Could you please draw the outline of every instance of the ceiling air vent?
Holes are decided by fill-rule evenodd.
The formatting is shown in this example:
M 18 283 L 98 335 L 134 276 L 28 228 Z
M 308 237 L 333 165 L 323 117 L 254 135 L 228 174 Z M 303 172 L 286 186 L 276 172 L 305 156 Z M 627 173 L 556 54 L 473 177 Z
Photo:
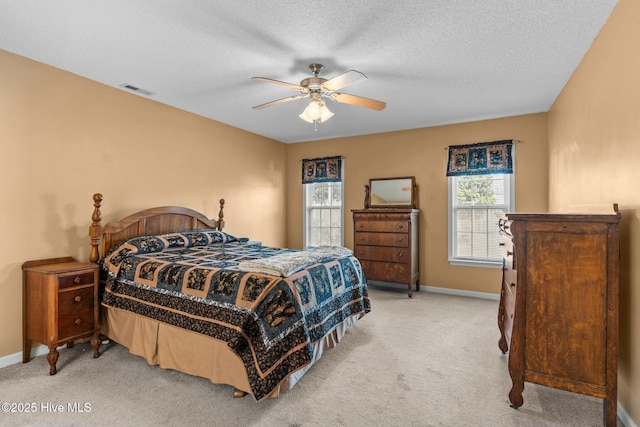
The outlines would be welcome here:
M 154 94 L 151 92 L 137 87 L 126 83 L 123 83 L 118 86 L 124 89 L 147 96 L 150 96 Z

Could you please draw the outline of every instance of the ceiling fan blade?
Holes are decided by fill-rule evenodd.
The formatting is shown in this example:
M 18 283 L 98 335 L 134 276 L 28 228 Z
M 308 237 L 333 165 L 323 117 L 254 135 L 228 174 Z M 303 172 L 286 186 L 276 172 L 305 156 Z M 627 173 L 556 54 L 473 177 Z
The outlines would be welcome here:
M 272 106 L 277 105 L 291 101 L 297 100 L 309 96 L 307 95 L 296 95 L 288 97 L 269 102 L 259 105 L 253 107 L 253 109 L 260 109 Z
M 252 79 L 263 81 L 280 85 L 291 88 L 296 90 L 303 91 L 306 89 L 296 84 L 289 83 L 281 81 L 263 77 L 252 77 Z
M 358 71 L 354 70 L 350 70 L 324 82 L 323 86 L 326 90 L 331 91 L 335 91 L 357 82 L 363 80 L 367 79 L 366 75 Z
M 334 93 L 329 97 L 333 100 L 337 102 L 345 103 L 368 108 L 380 111 L 386 107 L 386 103 L 381 101 L 343 93 Z

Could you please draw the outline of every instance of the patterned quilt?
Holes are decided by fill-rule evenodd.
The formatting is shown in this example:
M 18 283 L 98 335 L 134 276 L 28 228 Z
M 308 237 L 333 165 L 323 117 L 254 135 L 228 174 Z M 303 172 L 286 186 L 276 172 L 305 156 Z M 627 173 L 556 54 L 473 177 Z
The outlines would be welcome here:
M 297 251 L 243 243 L 227 233 L 214 230 L 197 231 L 133 238 L 116 246 L 102 261 L 103 270 L 107 273 L 103 305 L 133 312 L 179 327 L 201 333 L 225 341 L 242 360 L 246 368 L 253 395 L 258 400 L 268 395 L 289 374 L 309 364 L 313 356 L 311 343 L 323 337 L 339 323 L 352 315 L 363 315 L 371 310 L 366 282 L 361 266 L 356 258 L 348 254 L 311 262 L 309 266 L 287 277 L 281 277 L 239 269 L 240 262 L 267 258 Z

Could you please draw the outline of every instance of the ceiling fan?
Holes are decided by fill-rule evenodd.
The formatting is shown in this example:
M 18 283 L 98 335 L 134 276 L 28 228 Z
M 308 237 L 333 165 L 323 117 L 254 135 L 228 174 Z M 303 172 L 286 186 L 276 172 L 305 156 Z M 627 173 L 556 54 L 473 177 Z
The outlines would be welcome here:
M 260 109 L 304 98 L 310 98 L 310 103 L 299 117 L 304 120 L 311 123 L 318 122 L 322 123 L 332 117 L 333 113 L 327 108 L 324 99 L 331 99 L 332 101 L 364 107 L 380 111 L 386 107 L 386 103 L 376 100 L 344 93 L 338 91 L 347 86 L 367 78 L 363 73 L 355 70 L 350 70 L 330 79 L 326 79 L 318 76 L 325 67 L 321 64 L 313 63 L 308 65 L 314 76 L 302 80 L 299 85 L 263 77 L 251 77 L 253 79 L 281 85 L 299 91 L 300 95 L 295 95 L 254 106 L 253 109 Z

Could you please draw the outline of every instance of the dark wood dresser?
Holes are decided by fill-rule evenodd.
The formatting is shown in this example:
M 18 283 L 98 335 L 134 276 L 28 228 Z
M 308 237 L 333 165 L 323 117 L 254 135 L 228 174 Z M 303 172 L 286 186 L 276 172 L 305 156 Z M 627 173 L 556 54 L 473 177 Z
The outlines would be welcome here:
M 619 295 L 619 229 L 620 215 L 528 214 L 508 214 L 500 223 L 505 245 L 502 287 L 498 321 L 501 329 L 500 350 L 509 352 L 509 372 L 513 383 L 509 396 L 513 408 L 522 406 L 525 381 L 604 399 L 604 420 L 606 426 L 615 426 L 617 413 L 618 302 Z
M 366 209 L 352 210 L 354 223 L 354 253 L 361 263 L 367 280 L 394 283 L 406 284 L 408 288 L 408 296 L 412 298 L 412 291 L 414 284 L 417 292 L 419 290 L 418 245 L 418 209 L 402 208 L 390 209 Z

